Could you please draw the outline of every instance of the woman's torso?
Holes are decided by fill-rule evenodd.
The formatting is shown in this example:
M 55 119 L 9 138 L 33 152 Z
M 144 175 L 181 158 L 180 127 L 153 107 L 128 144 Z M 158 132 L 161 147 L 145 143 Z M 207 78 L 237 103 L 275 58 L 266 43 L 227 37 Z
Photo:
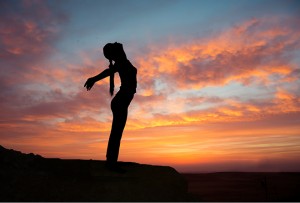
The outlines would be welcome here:
M 113 65 L 116 66 L 117 72 L 119 72 L 120 80 L 121 78 L 121 83 L 120 90 L 123 91 L 121 90 L 132 93 L 136 93 L 137 81 L 137 69 L 131 64 L 129 60 L 123 60 L 125 61 L 117 62 Z

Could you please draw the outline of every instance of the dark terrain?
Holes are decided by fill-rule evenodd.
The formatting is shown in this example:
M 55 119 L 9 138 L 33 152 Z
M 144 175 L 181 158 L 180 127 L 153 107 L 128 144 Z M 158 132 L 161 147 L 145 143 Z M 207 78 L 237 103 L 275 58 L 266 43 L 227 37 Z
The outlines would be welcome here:
M 211 202 L 209 201 L 218 202 L 248 202 L 279 201 L 288 202 L 293 201 L 300 202 L 300 173 L 285 172 L 277 173 L 259 172 L 261 173 L 249 172 L 220 172 L 218 173 L 186 174 L 183 174 L 188 181 L 189 187 L 188 191 L 200 201 Z
M 149 202 L 160 201 L 203 201 L 207 202 L 246 201 L 258 202 L 267 201 L 300 201 L 300 173 L 254 173 L 232 172 L 188 174 L 180 174 L 173 168 L 166 166 L 156 166 L 127 162 L 121 162 L 123 168 L 128 171 L 124 174 L 120 174 L 107 170 L 104 165 L 105 161 L 87 160 L 66 160 L 54 158 L 44 158 L 38 155 L 30 154 L 25 154 L 14 150 L 10 150 L 0 146 L 0 201 L 85 201 L 83 202 L 92 201 L 145 201 Z
M 163 201 L 187 201 L 194 200 L 187 193 L 187 181 L 175 169 L 165 166 L 154 166 L 125 162 L 121 163 L 123 168 L 128 171 L 124 174 L 108 171 L 104 165 L 105 161 L 85 160 L 68 160 L 48 158 L 44 158 L 38 155 L 30 154 L 24 154 L 20 152 L 6 149 L 0 146 L 0 201 L 85 201 Z

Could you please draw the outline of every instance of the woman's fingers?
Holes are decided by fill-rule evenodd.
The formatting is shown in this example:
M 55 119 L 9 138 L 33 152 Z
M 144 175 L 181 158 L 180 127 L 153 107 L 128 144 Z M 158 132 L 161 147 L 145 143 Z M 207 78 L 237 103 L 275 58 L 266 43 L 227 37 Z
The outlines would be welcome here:
M 87 89 L 88 92 L 92 87 L 94 84 L 95 83 L 91 80 L 89 79 L 85 82 L 84 87 L 88 88 Z
M 87 85 L 87 89 L 88 91 L 92 88 L 93 84 L 94 83 L 90 83 Z
M 89 80 L 87 80 L 84 85 L 84 87 L 88 88 L 86 89 L 89 90 L 91 85 Z
M 87 90 L 88 90 L 90 86 L 87 81 L 84 86 L 85 88 L 86 86 Z
M 87 80 L 84 85 L 84 87 L 88 86 L 89 80 Z

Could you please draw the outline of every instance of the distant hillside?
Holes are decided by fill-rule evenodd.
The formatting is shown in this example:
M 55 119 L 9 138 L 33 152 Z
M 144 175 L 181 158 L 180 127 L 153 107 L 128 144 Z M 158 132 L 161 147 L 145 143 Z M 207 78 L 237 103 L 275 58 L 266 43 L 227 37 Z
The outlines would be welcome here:
M 203 202 L 276 202 L 300 202 L 300 172 L 218 172 L 216 173 L 183 174 L 189 182 L 189 193 L 192 194 Z
M 44 158 L 38 155 L 31 154 L 25 154 L 17 151 L 6 149 L 0 145 L 0 201 L 187 201 L 191 200 L 187 193 L 187 183 L 183 177 L 175 169 L 165 166 L 155 166 L 125 162 L 121 163 L 123 168 L 128 171 L 124 174 L 120 174 L 113 172 L 107 170 L 104 165 L 105 161 L 85 160 L 69 160 Z

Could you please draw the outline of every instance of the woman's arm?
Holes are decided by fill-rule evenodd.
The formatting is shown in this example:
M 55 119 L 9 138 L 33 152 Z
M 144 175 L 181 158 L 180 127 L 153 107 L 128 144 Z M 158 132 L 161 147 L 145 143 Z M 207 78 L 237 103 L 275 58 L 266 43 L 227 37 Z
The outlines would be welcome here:
M 106 69 L 99 74 L 93 77 L 92 77 L 94 81 L 95 82 L 96 82 L 105 78 L 108 77 L 110 72 L 109 69 Z
M 118 69 L 116 65 L 112 65 L 112 63 L 110 62 L 111 64 L 110 64 L 108 69 L 106 69 L 99 74 L 93 77 L 93 80 L 96 82 L 103 79 L 104 78 L 108 77 L 109 75 L 110 77 L 110 71 L 114 71 L 112 72 L 115 73 L 119 70 Z
M 108 70 L 110 69 L 106 69 L 99 74 L 93 77 L 87 79 L 86 84 L 85 82 L 84 87 L 86 87 L 87 91 L 89 91 L 97 81 L 101 80 L 106 77 L 109 76 L 110 71 Z
M 99 74 L 93 77 L 89 78 L 88 79 L 84 85 L 87 89 L 87 91 L 91 89 L 96 82 L 105 78 L 109 76 L 110 75 L 110 71 L 117 72 L 117 68 L 116 66 L 112 66 L 110 69 L 106 69 Z

